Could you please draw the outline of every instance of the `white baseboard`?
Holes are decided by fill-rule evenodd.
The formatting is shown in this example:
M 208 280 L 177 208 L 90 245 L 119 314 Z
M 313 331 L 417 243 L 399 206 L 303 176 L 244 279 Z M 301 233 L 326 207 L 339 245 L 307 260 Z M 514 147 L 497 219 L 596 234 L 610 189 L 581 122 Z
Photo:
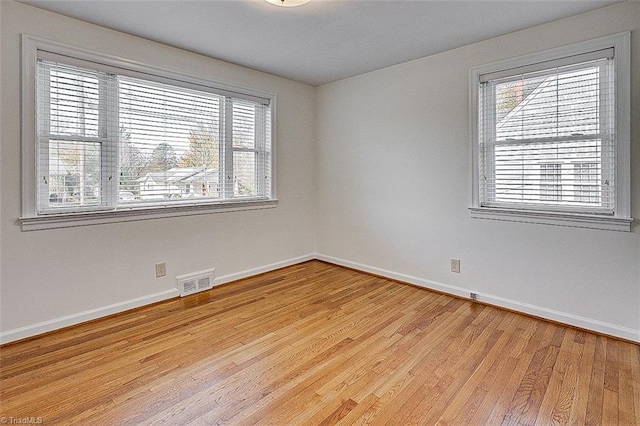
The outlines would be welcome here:
M 14 329 L 3 332 L 0 332 L 0 344 L 3 344 L 41 334 L 107 316 L 113 314 L 122 312 L 179 296 L 178 289 L 171 289 L 165 291 L 93 309 Z M 215 279 L 214 286 L 292 265 L 306 261 L 315 259 L 315 254 L 311 253 L 306 255 L 228 275 L 219 277 Z
M 403 282 L 457 296 L 467 298 L 472 290 L 420 278 L 413 276 L 321 254 L 309 254 L 215 278 L 214 286 L 223 284 L 237 280 L 315 259 L 392 279 Z M 165 291 L 121 302 L 10 330 L 0 333 L 0 345 L 103 317 L 179 296 L 179 292 L 175 288 Z M 640 331 L 604 322 L 517 301 L 486 294 L 478 293 L 478 300 L 484 303 L 505 308 L 543 318 L 640 343 Z
M 478 293 L 478 301 L 487 304 L 505 308 L 523 313 L 569 325 L 640 343 L 640 331 L 592 319 L 513 300 L 487 294 Z M 351 268 L 433 290 L 469 299 L 470 292 L 474 290 L 449 285 L 404 274 L 325 255 L 316 254 L 317 259 L 330 263 Z
M 172 289 L 161 292 L 97 308 L 26 326 L 0 333 L 0 344 L 3 344 L 41 334 L 107 316 L 113 314 L 122 312 L 179 296 L 177 289 Z
M 255 268 L 254 268 L 236 273 L 230 274 L 215 278 L 214 286 L 216 286 L 241 279 L 267 272 L 315 259 L 316 257 L 314 253 L 309 254 L 297 257 Z

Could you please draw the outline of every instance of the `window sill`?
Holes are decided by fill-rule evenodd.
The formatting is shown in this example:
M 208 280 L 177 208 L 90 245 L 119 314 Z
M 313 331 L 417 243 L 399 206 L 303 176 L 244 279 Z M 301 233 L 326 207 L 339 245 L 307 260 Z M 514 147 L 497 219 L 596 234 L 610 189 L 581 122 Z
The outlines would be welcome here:
M 72 227 L 153 219 L 239 211 L 275 208 L 279 200 L 273 199 L 270 200 L 263 200 L 232 202 L 204 203 L 170 206 L 146 207 L 93 212 L 71 213 L 23 217 L 19 219 L 22 231 L 31 231 Z
M 552 225 L 593 229 L 630 232 L 633 218 L 625 218 L 568 213 L 545 212 L 482 207 L 469 207 L 471 218 L 495 220 Z

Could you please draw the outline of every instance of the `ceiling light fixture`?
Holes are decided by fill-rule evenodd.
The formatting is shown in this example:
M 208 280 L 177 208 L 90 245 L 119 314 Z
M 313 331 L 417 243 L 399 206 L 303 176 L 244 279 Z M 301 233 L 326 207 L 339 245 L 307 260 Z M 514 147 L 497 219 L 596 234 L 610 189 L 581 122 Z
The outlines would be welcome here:
M 307 3 L 311 0 L 264 0 L 267 2 L 274 5 L 282 7 L 294 7 L 302 5 Z

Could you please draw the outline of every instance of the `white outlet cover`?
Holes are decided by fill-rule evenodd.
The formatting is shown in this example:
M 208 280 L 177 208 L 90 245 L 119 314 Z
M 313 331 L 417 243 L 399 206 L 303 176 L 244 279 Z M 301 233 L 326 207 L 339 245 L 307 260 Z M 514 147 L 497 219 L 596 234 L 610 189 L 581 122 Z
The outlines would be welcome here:
M 156 278 L 158 278 L 166 276 L 166 263 L 162 262 L 164 263 L 159 263 L 155 265 Z

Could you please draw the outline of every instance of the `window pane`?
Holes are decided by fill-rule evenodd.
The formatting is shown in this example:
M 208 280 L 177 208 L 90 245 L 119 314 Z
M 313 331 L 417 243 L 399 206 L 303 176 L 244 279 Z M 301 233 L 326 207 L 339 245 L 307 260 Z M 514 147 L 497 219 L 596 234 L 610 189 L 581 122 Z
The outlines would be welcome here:
M 611 194 L 611 187 L 603 188 L 599 183 L 601 179 L 602 143 L 598 138 L 593 140 L 574 140 L 566 142 L 551 142 L 535 144 L 507 144 L 495 146 L 492 158 L 494 170 L 487 178 L 487 185 L 495 188 L 493 195 L 493 202 L 516 202 L 533 204 L 562 202 L 567 205 L 574 205 L 587 203 L 593 206 L 606 207 L 612 203 L 612 195 L 606 200 L 602 199 L 600 193 Z M 579 195 L 589 191 L 589 196 Z
M 41 72 L 39 72 L 39 84 L 42 90 L 41 95 L 48 94 L 49 98 L 49 127 L 47 131 L 51 134 L 98 138 L 99 118 L 99 72 L 84 70 L 77 67 L 55 65 L 41 61 L 39 65 Z M 40 122 L 40 134 L 47 129 L 44 124 Z
M 204 197 L 221 197 L 218 188 L 220 152 L 220 107 L 222 98 L 218 95 L 126 77 L 119 77 L 119 108 L 120 184 L 121 200 L 125 198 L 144 201 Z
M 585 69 L 566 71 L 558 70 L 550 75 L 525 77 L 515 81 L 498 82 L 495 86 L 496 96 L 495 104 L 497 121 L 496 126 L 496 140 L 543 138 L 563 136 L 595 134 L 600 132 L 599 112 L 600 104 L 600 72 L 598 66 Z
M 233 146 L 236 147 L 252 149 L 255 147 L 256 127 L 256 108 L 255 104 L 241 100 L 234 100 L 233 105 Z
M 253 196 L 257 195 L 256 174 L 256 153 L 252 152 L 234 152 L 233 162 L 234 172 L 234 196 Z
M 41 207 L 53 209 L 86 206 L 95 206 L 101 204 L 101 166 L 100 143 L 85 142 L 50 141 L 48 153 L 49 173 L 46 178 L 48 182 L 48 200 L 42 200 Z

